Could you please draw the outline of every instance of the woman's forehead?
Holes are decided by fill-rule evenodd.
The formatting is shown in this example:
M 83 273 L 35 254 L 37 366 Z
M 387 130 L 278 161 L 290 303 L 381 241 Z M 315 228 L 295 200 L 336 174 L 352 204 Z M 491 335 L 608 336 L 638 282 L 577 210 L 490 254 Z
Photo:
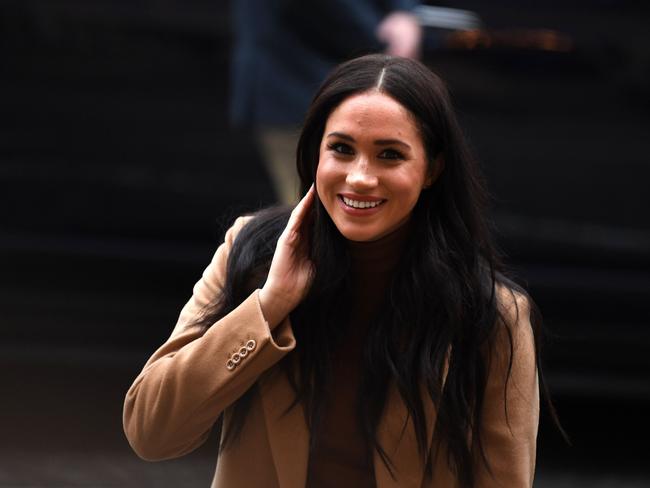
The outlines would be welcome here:
M 406 108 L 393 98 L 379 91 L 372 91 L 353 95 L 345 99 L 332 111 L 327 120 L 325 130 L 325 137 L 330 131 L 375 132 L 387 132 L 411 137 L 418 136 L 418 129 L 413 116 Z

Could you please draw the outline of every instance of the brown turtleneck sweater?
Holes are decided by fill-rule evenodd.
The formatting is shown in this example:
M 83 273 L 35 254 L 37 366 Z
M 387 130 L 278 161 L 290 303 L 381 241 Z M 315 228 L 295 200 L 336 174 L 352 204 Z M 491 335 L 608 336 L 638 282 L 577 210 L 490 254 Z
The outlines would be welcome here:
M 373 458 L 358 421 L 357 407 L 359 403 L 358 392 L 362 371 L 362 357 L 365 339 L 373 318 L 380 304 L 384 300 L 388 285 L 397 265 L 411 227 L 407 223 L 388 235 L 371 242 L 349 242 L 354 307 L 351 311 L 345 339 L 334 355 L 331 383 L 326 387 L 326 398 L 321 422 L 317 429 L 318 442 L 310 455 L 307 482 L 307 488 L 340 488 L 351 487 L 358 488 L 375 487 Z

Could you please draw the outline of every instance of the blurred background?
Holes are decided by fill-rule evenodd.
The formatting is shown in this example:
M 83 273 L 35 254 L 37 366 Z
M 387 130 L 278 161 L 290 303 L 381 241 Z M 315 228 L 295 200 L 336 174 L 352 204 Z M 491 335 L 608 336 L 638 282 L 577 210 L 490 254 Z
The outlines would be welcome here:
M 0 375 L 3 393 L 0 405 L 0 487 L 209 487 L 215 463 L 216 439 L 184 459 L 153 464 L 139 460 L 131 451 L 120 427 L 123 395 L 150 354 L 167 338 L 179 312 L 233 217 L 277 201 L 257 128 L 248 123 L 232 124 L 233 61 L 243 21 L 257 22 L 269 13 L 252 9 L 242 18 L 241 2 L 178 0 L 7 0 L 0 2 Z M 520 281 L 526 284 L 542 309 L 550 333 L 544 346 L 546 367 L 559 415 L 574 445 L 567 447 L 544 414 L 541 423 L 536 487 L 650 487 L 650 420 L 650 189 L 650 5 L 642 1 L 571 0 L 438 2 L 416 12 L 422 26 L 421 59 L 447 80 L 463 124 L 486 172 L 495 202 L 493 214 L 499 241 Z

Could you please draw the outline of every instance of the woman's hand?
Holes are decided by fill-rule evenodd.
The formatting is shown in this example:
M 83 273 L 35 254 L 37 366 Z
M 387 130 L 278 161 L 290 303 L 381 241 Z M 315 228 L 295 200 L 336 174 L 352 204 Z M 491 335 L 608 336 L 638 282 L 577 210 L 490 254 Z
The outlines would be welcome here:
M 411 58 L 419 58 L 420 46 L 422 34 L 420 26 L 416 16 L 408 12 L 400 11 L 395 11 L 385 17 L 377 28 L 376 35 L 379 40 L 386 43 L 386 53 L 390 55 Z
M 313 185 L 291 213 L 288 223 L 278 240 L 267 279 L 259 294 L 260 304 L 265 318 L 272 329 L 281 322 L 300 302 L 306 295 L 312 281 L 312 264 L 309 260 L 302 245 L 301 227 L 305 217 L 315 197 L 315 191 Z

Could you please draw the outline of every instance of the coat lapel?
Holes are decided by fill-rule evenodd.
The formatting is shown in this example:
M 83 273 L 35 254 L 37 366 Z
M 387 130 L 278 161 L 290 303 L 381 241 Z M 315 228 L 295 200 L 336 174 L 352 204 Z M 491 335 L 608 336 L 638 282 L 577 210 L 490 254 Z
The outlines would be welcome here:
M 302 406 L 298 405 L 286 412 L 293 399 L 294 393 L 285 375 L 279 372 L 261 383 L 261 394 L 269 441 L 280 487 L 285 488 L 304 488 L 306 483 L 309 449 L 309 435 Z M 425 467 L 422 456 L 418 451 L 414 425 L 396 388 L 391 387 L 378 432 L 378 439 L 391 460 L 395 478 L 392 477 L 378 453 L 374 453 L 374 465 L 377 488 L 421 488 Z M 430 444 L 436 419 L 435 407 L 429 397 L 423 392 L 427 437 L 428 441 L 427 452 L 431 450 Z
M 278 478 L 278 485 L 282 488 L 304 488 L 306 483 L 309 448 L 309 434 L 305 419 L 303 407 L 299 404 L 287 411 L 295 396 L 294 392 L 285 375 L 282 371 L 278 371 L 260 384 L 261 396 L 268 433 L 268 437 Z
M 301 403 L 287 410 L 295 398 L 295 394 L 285 374 L 278 371 L 260 382 L 260 391 L 271 451 L 278 478 L 278 485 L 282 488 L 305 488 L 307 475 L 309 451 L 309 432 L 305 419 L 304 410 Z M 423 457 L 418 451 L 414 425 L 406 407 L 394 383 L 389 389 L 387 400 L 377 433 L 379 442 L 391 460 L 394 478 L 377 452 L 373 460 L 377 488 L 421 488 L 425 469 Z M 430 455 L 431 444 L 436 418 L 436 408 L 424 388 L 422 394 L 428 443 L 426 456 Z M 448 363 L 443 374 L 443 388 L 447 372 Z
M 394 479 L 379 455 L 376 451 L 374 457 L 375 477 L 378 488 L 421 488 L 425 466 L 422 456 L 418 450 L 414 425 L 396 387 L 391 386 L 383 416 L 378 429 L 378 439 L 392 463 Z M 424 409 L 428 442 L 427 453 L 429 453 L 432 436 L 436 418 L 434 405 L 428 395 L 423 391 Z
M 418 450 L 414 424 L 394 382 L 390 387 L 385 408 L 377 433 L 379 442 L 392 462 L 394 478 L 376 451 L 374 455 L 374 463 L 377 488 L 421 488 L 426 467 L 423 457 Z M 427 442 L 427 457 L 431 455 L 431 444 L 437 416 L 436 409 L 426 388 L 422 387 L 421 392 L 423 403 L 426 426 Z M 448 371 L 450 350 L 448 350 L 444 367 L 442 382 L 443 390 L 446 380 Z

